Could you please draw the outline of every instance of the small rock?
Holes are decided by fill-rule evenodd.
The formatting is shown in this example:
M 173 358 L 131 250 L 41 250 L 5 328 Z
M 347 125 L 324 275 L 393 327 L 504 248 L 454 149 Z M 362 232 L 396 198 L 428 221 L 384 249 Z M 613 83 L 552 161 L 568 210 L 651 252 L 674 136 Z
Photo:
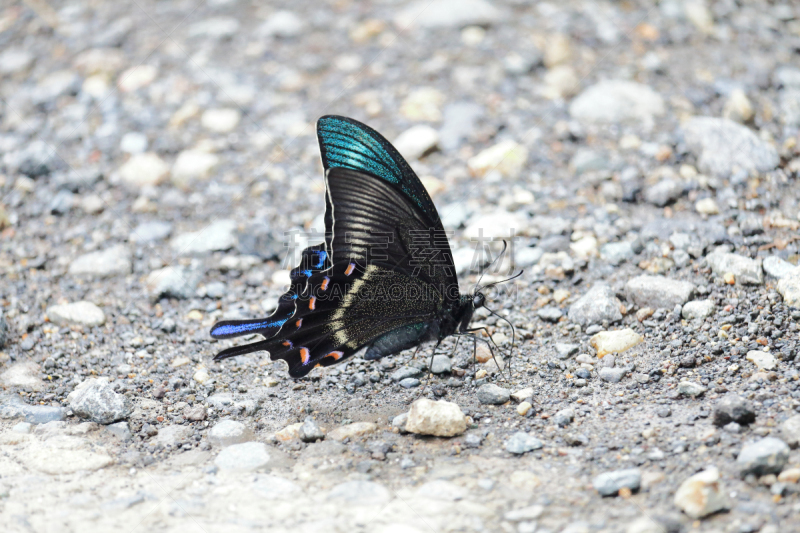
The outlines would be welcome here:
M 148 139 L 146 135 L 140 132 L 127 132 L 122 137 L 120 143 L 120 150 L 123 152 L 133 154 L 139 154 L 146 151 L 148 144 Z
M 67 397 L 70 407 L 77 416 L 102 424 L 109 424 L 128 417 L 133 410 L 128 398 L 115 392 L 108 382 L 108 378 L 92 378 L 82 382 Z
M 670 279 L 663 276 L 642 275 L 632 278 L 626 283 L 625 288 L 628 300 L 633 302 L 640 308 L 650 307 L 656 309 L 661 308 L 672 309 L 678 305 L 684 305 L 696 288 L 692 283 Z
M 423 370 L 415 367 L 408 366 L 404 366 L 392 373 L 390 377 L 393 381 L 398 382 L 408 378 L 418 378 L 424 375 Z
M 781 279 L 789 275 L 796 267 L 792 264 L 776 256 L 769 256 L 763 260 L 762 268 L 767 275 L 777 279 Z
M 452 368 L 452 363 L 449 357 L 439 354 L 441 355 L 435 355 L 430 366 L 430 369 L 433 374 L 442 374 L 451 372 Z
M 719 470 L 715 467 L 711 467 L 686 479 L 677 490 L 674 499 L 674 504 L 690 517 L 695 519 L 702 518 L 716 512 L 729 509 L 732 505 L 720 482 Z
M 696 300 L 685 303 L 680 311 L 683 318 L 688 320 L 703 319 L 713 314 L 715 307 L 713 300 Z
M 88 327 L 93 327 L 103 325 L 106 319 L 104 312 L 93 303 L 85 301 L 81 301 L 72 303 L 52 306 L 47 309 L 47 315 L 49 320 L 56 325 L 63 326 L 71 324 L 77 324 Z
M 401 133 L 394 142 L 395 147 L 406 160 L 411 161 L 419 159 L 434 149 L 439 141 L 439 133 L 434 129 L 427 125 L 416 125 Z
M 539 309 L 537 312 L 537 316 L 543 320 L 547 322 L 555 323 L 559 321 L 563 315 L 562 311 L 556 307 L 549 306 Z
M 369 422 L 357 422 L 337 427 L 328 433 L 328 437 L 336 441 L 342 441 L 348 438 L 352 440 L 352 439 L 372 433 L 377 430 L 377 424 Z
M 526 507 L 512 510 L 505 513 L 504 518 L 505 520 L 513 522 L 530 521 L 536 520 L 543 514 L 545 509 L 542 505 L 533 505 Z
M 743 90 L 737 88 L 731 92 L 725 104 L 723 112 L 724 118 L 740 123 L 747 123 L 754 117 L 754 110 L 752 104 Z
M 198 283 L 202 277 L 202 272 L 197 270 L 191 270 L 187 268 L 179 266 L 169 266 L 151 272 L 145 280 L 145 285 L 150 295 L 151 300 L 155 302 L 162 298 L 188 299 L 194 296 L 196 292 Z
M 603 124 L 616 124 L 621 122 L 652 121 L 654 117 L 660 116 L 665 113 L 665 105 L 661 96 L 646 85 L 624 80 L 604 80 L 584 90 L 579 96 L 574 99 L 569 108 L 570 115 L 574 118 L 583 122 Z
M 323 431 L 311 417 L 307 417 L 300 428 L 299 433 L 300 439 L 305 442 L 315 442 L 324 439 L 325 435 Z
M 553 421 L 559 426 L 564 427 L 572 423 L 573 419 L 574 421 L 575 413 L 572 408 L 567 408 L 561 410 L 557 412 L 553 418 Z
M 555 343 L 554 347 L 556 351 L 557 355 L 559 359 L 564 360 L 568 359 L 574 355 L 578 353 L 580 346 L 576 344 L 560 343 Z M 531 395 L 525 397 L 533 396 Z
M 526 387 L 528 388 L 521 389 L 511 394 L 511 398 L 518 402 L 521 402 L 529 398 L 533 397 L 534 391 L 533 387 Z
M 131 274 L 132 266 L 131 254 L 127 247 L 123 245 L 115 245 L 105 250 L 97 252 L 93 252 L 80 256 L 71 262 L 68 270 L 70 274 L 78 276 L 86 276 L 90 278 L 106 278 L 121 275 Z
M 27 388 L 36 391 L 43 389 L 43 383 L 39 376 L 40 369 L 39 365 L 29 360 L 24 360 L 13 364 L 7 367 L 0 376 L 0 383 L 6 387 L 18 387 Z
M 543 447 L 542 441 L 535 437 L 525 432 L 516 432 L 506 441 L 505 446 L 506 451 L 515 454 L 521 454 L 540 449 Z
M 477 397 L 481 404 L 500 405 L 506 403 L 510 398 L 510 391 L 509 391 L 494 384 L 488 383 L 480 386 L 477 390 Z
M 638 469 L 628 469 L 609 472 L 601 474 L 595 477 L 592 482 L 595 489 L 601 496 L 616 496 L 621 488 L 626 488 L 634 492 L 638 491 L 641 483 L 641 471 Z
M 598 359 L 606 355 L 612 353 L 622 353 L 644 341 L 643 337 L 630 328 L 624 328 L 626 329 L 613 331 L 602 331 L 591 337 L 590 343 L 597 351 Z
M 206 419 L 207 413 L 206 408 L 201 404 L 197 404 L 191 407 L 188 407 L 184 410 L 183 415 L 186 420 L 193 422 L 202 421 Z
M 736 461 L 739 472 L 742 477 L 752 474 L 758 476 L 770 474 L 779 474 L 789 459 L 790 450 L 788 445 L 780 439 L 772 437 L 766 437 L 752 443 L 745 445 L 739 454 Z
M 695 205 L 695 208 L 698 213 L 705 215 L 716 215 L 720 213 L 719 207 L 716 201 L 712 198 L 703 198 L 705 199 L 698 200 Z
M 517 413 L 521 416 L 526 416 L 531 409 L 532 409 L 532 405 L 531 403 L 527 401 L 523 401 L 518 405 L 516 409 Z
M 236 223 L 232 220 L 225 219 L 216 221 L 200 231 L 184 233 L 173 238 L 171 242 L 172 247 L 178 254 L 207 254 L 216 251 L 224 251 L 234 247 L 237 241 L 236 236 Z
M 211 444 L 215 446 L 224 447 L 236 444 L 252 441 L 255 437 L 253 432 L 243 424 L 239 422 L 231 420 L 222 420 L 214 425 L 208 432 L 208 439 Z
M 797 267 L 791 271 L 778 281 L 777 288 L 778 293 L 782 296 L 786 305 L 792 307 L 800 307 L 800 267 Z
M 778 367 L 776 358 L 771 353 L 757 350 L 751 350 L 746 354 L 746 359 L 756 365 L 760 371 L 770 371 Z
M 0 396 L 0 418 L 11 418 L 24 417 L 26 422 L 33 424 L 44 424 L 54 421 L 63 421 L 66 416 L 66 409 L 60 407 L 40 405 L 35 404 L 31 405 L 27 404 L 17 395 L 8 395 L 4 396 Z
M 594 324 L 600 324 L 606 321 L 613 323 L 622 320 L 621 303 L 616 297 L 613 291 L 608 285 L 601 283 L 597 283 L 583 296 L 572 304 L 569 309 L 568 316 L 569 320 L 582 326 L 586 326 Z
M 600 256 L 603 260 L 607 261 L 613 265 L 618 265 L 634 257 L 635 254 L 631 243 L 627 241 L 621 241 L 619 242 L 607 243 L 600 248 Z
M 407 389 L 418 387 L 421 383 L 419 379 L 415 378 L 405 378 L 399 381 L 400 386 Z
M 698 167 L 701 172 L 709 173 L 722 178 L 727 178 L 736 171 L 764 173 L 773 170 L 780 162 L 778 154 L 774 147 L 762 140 L 749 128 L 727 119 L 707 117 L 695 117 L 686 122 L 682 127 L 687 147 L 698 157 Z
M 214 463 L 220 470 L 245 472 L 250 471 L 254 471 L 264 467 L 268 464 L 271 458 L 268 447 L 264 444 L 259 442 L 246 442 L 239 444 L 234 444 L 223 449 L 215 458 Z
M 683 192 L 683 185 L 675 179 L 665 178 L 654 185 L 646 188 L 644 192 L 644 197 L 647 202 L 660 207 L 664 207 L 680 198 Z
M 413 3 L 398 13 L 394 20 L 399 29 L 404 31 L 411 28 L 461 28 L 467 26 L 485 26 L 498 22 L 502 17 L 502 13 L 493 5 L 485 0 L 426 0 Z
M 795 449 L 800 447 L 800 415 L 794 415 L 781 424 L 780 429 L 783 440 L 787 443 L 790 448 Z
M 680 381 L 677 389 L 680 394 L 686 396 L 695 397 L 699 396 L 703 394 L 707 391 L 706 387 L 705 387 L 698 383 L 687 381 Z
M 412 403 L 405 426 L 406 431 L 413 433 L 443 437 L 450 437 L 463 434 L 467 427 L 466 418 L 457 404 L 445 401 L 434 401 L 423 398 Z
M 191 187 L 193 182 L 199 180 L 206 180 L 220 161 L 217 155 L 199 150 L 186 150 L 179 153 L 177 158 L 172 168 L 171 177 L 172 183 L 181 188 L 187 190 Z
M 234 130 L 238 124 L 241 118 L 241 114 L 237 109 L 229 108 L 222 108 L 218 109 L 209 109 L 204 112 L 201 117 L 201 125 L 210 131 L 217 133 L 228 133 Z
M 731 393 L 725 395 L 717 401 L 714 409 L 713 422 L 716 426 L 721 427 L 733 422 L 743 425 L 751 424 L 756 418 L 756 414 L 752 405 L 749 401 L 740 397 L 737 394 Z
M 132 155 L 119 169 L 117 173 L 121 181 L 126 185 L 130 187 L 140 188 L 146 186 L 156 186 L 163 182 L 168 176 L 170 169 L 167 163 L 162 160 L 156 153 L 141 153 Z
M 130 440 L 132 436 L 128 423 L 125 421 L 120 421 L 122 422 L 113 423 L 106 426 L 106 430 L 116 437 L 119 440 L 125 442 Z
M 504 177 L 514 179 L 519 176 L 528 159 L 528 150 L 523 146 L 512 140 L 506 140 L 498 143 L 491 147 L 486 149 L 469 159 L 467 163 L 469 170 L 475 175 L 481 177 L 492 171 L 497 172 Z
M 713 253 L 706 256 L 706 261 L 716 275 L 721 277 L 727 274 L 733 274 L 737 283 L 743 284 L 758 285 L 763 284 L 763 275 L 761 264 L 757 261 L 741 255 L 729 253 Z
M 165 239 L 171 234 L 173 226 L 170 223 L 161 221 L 151 221 L 142 223 L 132 230 L 129 238 L 132 242 L 143 243 L 153 243 Z
M 306 24 L 302 18 L 290 11 L 281 10 L 274 13 L 259 27 L 258 32 L 261 35 L 270 37 L 287 38 L 295 37 L 301 34 L 306 26 Z
M 619 383 L 624 377 L 628 372 L 628 368 L 614 368 L 604 367 L 598 370 L 598 376 L 604 381 L 612 383 Z

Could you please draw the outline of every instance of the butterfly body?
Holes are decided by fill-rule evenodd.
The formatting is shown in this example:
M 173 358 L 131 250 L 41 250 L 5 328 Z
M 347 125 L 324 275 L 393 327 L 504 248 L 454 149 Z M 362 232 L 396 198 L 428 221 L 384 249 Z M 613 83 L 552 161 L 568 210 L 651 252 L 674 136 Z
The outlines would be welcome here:
M 279 299 L 278 307 L 269 318 L 219 322 L 211 328 L 213 338 L 226 338 L 255 333 L 265 336 L 265 340 L 224 350 L 216 356 L 216 360 L 259 350 L 269 351 L 271 359 L 285 359 L 292 377 L 302 377 L 317 365 L 328 366 L 343 361 L 365 347 L 364 359 L 373 360 L 431 341 L 438 343 L 448 336 L 466 332 L 475 309 L 483 305 L 483 294 L 460 295 L 449 244 L 436 209 L 423 185 L 399 153 L 377 132 L 354 120 L 336 116 L 325 116 L 318 121 L 317 129 L 326 181 L 325 242 L 303 250 L 300 265 L 290 272 L 291 286 Z

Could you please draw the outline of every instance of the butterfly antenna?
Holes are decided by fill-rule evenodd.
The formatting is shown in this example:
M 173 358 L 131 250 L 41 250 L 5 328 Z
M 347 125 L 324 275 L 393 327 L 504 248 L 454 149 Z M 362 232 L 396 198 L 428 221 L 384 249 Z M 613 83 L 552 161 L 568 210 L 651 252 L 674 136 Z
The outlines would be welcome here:
M 503 240 L 503 248 L 496 258 L 488 265 L 484 269 L 481 273 L 472 293 L 474 295 L 477 290 L 479 290 L 480 281 L 481 281 L 486 271 L 490 269 L 504 254 L 507 248 L 507 241 Z
M 506 279 L 490 283 L 485 286 L 477 288 L 479 289 L 477 290 L 482 290 L 493 286 L 513 280 L 521 276 L 524 272 L 524 270 L 520 270 L 520 272 Z

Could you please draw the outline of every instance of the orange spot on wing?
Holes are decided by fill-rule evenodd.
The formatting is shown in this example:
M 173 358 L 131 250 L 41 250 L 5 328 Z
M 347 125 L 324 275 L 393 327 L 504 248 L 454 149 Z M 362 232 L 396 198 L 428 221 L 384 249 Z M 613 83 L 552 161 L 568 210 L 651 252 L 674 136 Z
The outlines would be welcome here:
M 292 346 L 292 345 L 291 341 L 287 340 L 286 340 L 281 343 L 285 346 Z
M 300 329 L 299 328 L 301 327 L 303 320 L 302 318 L 296 321 L 296 328 Z
M 300 350 L 300 354 L 301 360 L 303 364 L 307 364 L 309 362 L 310 358 L 310 353 L 308 349 L 309 348 L 301 347 Z
M 349 276 L 350 275 L 351 275 L 355 268 L 355 264 L 354 263 L 350 263 L 345 271 L 345 275 Z
M 321 290 L 324 291 L 326 290 L 329 284 L 331 278 L 325 277 L 322 282 L 321 286 Z
M 338 360 L 342 358 L 344 354 L 342 351 L 334 351 L 329 353 L 326 357 L 331 357 L 335 360 Z
M 316 297 L 312 296 L 309 301 L 309 309 L 314 311 L 316 302 Z

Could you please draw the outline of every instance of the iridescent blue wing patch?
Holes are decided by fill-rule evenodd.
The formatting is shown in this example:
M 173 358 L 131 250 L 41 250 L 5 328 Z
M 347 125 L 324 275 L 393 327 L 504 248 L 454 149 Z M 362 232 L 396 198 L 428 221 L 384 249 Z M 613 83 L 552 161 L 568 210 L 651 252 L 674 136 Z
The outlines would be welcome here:
M 390 183 L 408 197 L 417 208 L 426 216 L 432 227 L 440 224 L 439 214 L 425 188 L 409 165 L 396 149 L 381 135 L 371 128 L 355 120 L 343 116 L 328 115 L 320 118 L 317 123 L 317 132 L 323 165 L 326 171 L 330 168 L 344 168 L 368 173 Z

